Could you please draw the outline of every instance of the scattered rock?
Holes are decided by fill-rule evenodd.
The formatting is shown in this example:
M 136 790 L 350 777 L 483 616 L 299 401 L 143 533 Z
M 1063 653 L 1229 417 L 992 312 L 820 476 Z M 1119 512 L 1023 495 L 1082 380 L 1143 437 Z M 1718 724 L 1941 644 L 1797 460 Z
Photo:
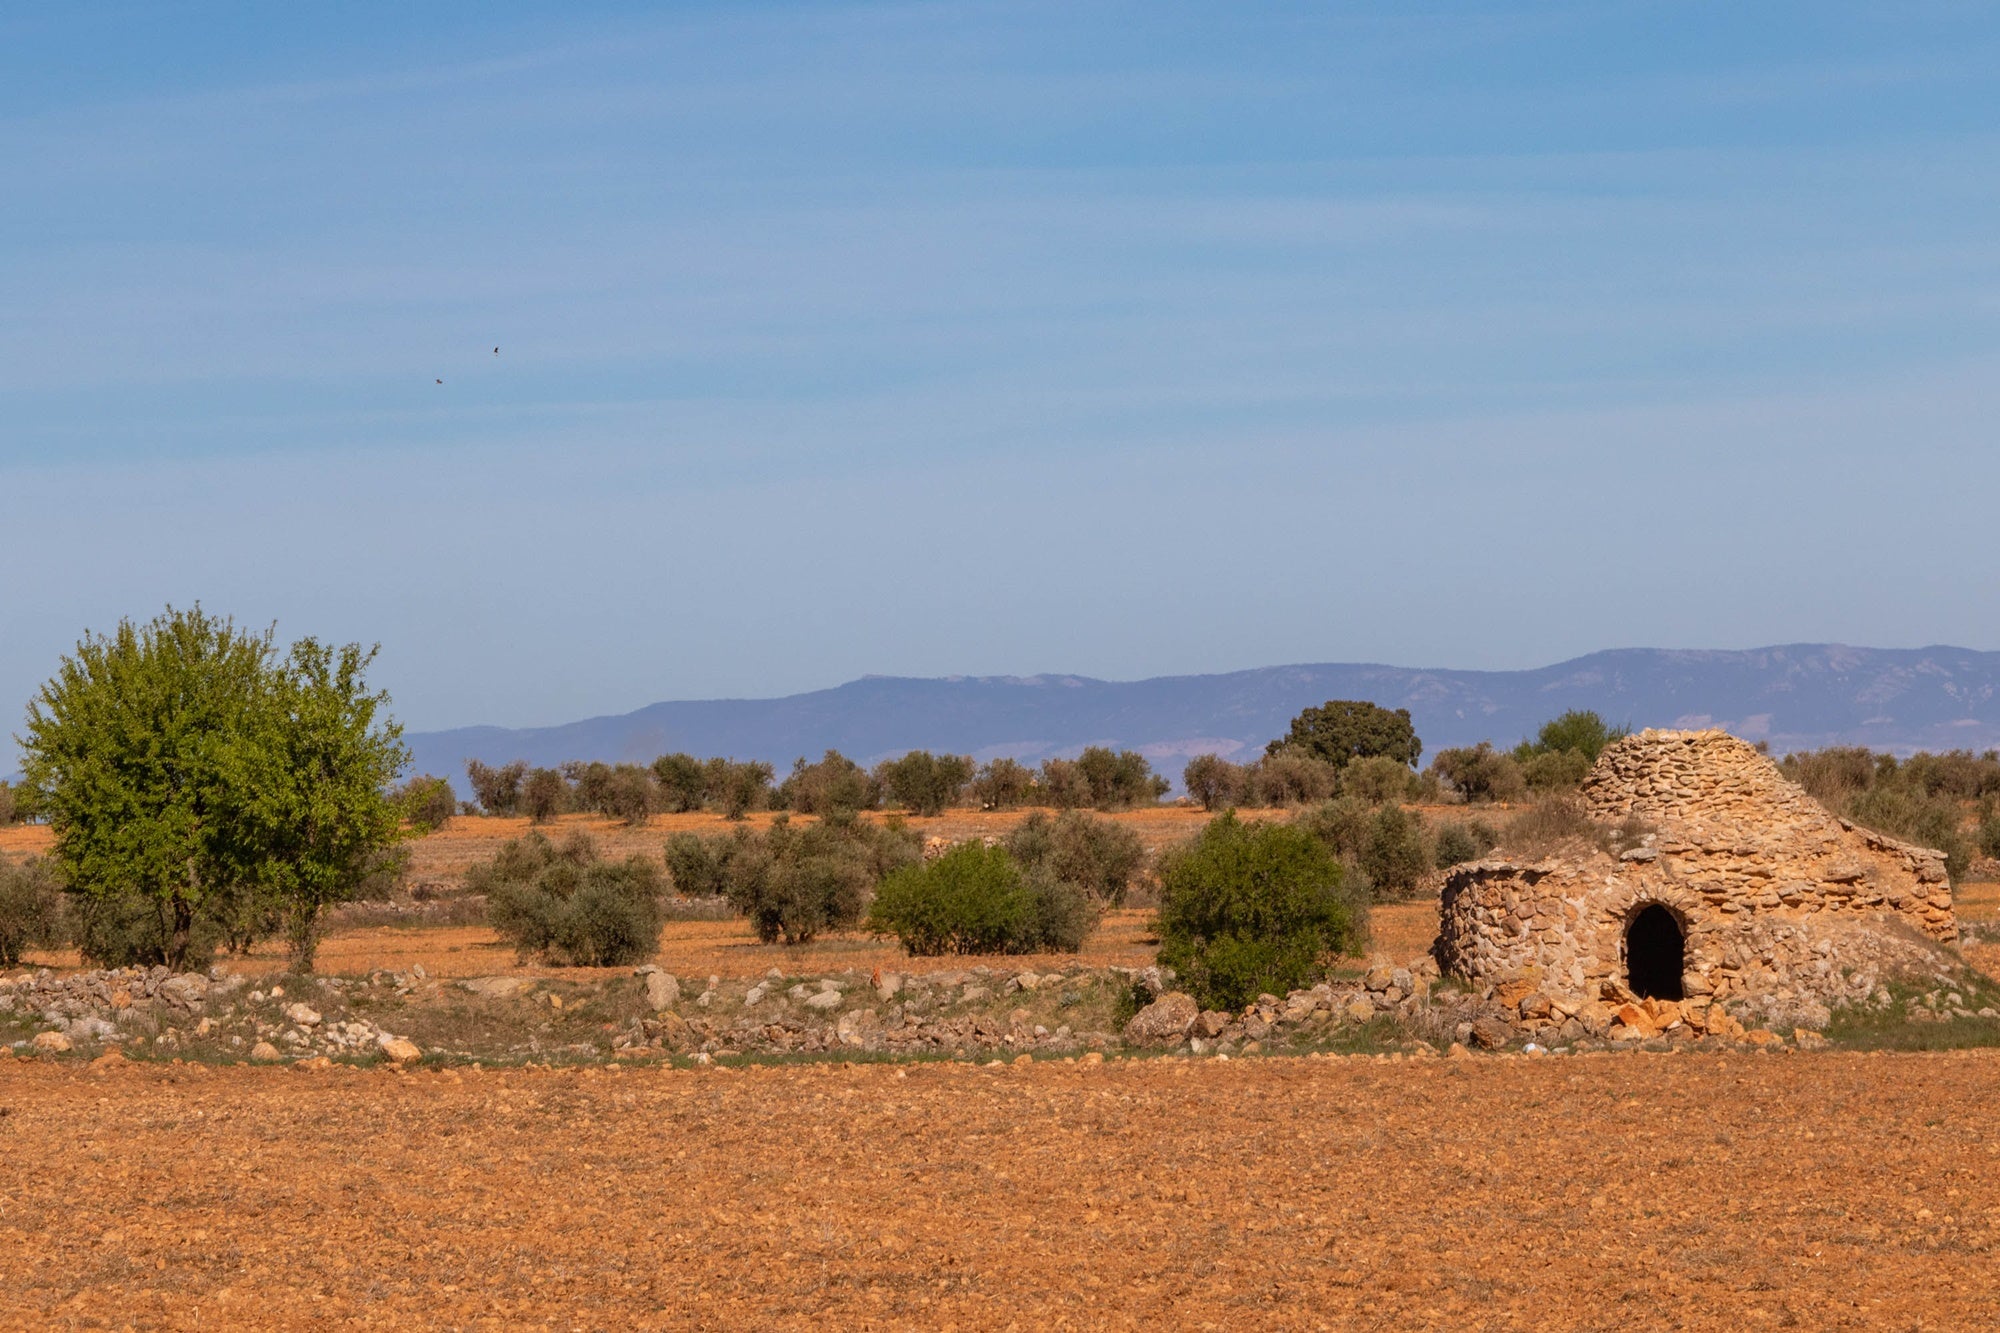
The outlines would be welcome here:
M 322 1022 L 322 1014 L 301 1002 L 294 1002 L 286 1007 L 285 1014 L 288 1020 L 302 1027 L 314 1027 Z
M 378 1044 L 385 1055 L 393 1062 L 400 1064 L 419 1060 L 422 1055 L 421 1049 L 409 1040 L 384 1033 L 378 1039 Z
M 62 1053 L 73 1050 L 73 1043 L 67 1035 L 57 1031 L 44 1031 L 36 1035 L 31 1044 L 36 1051 L 44 1053 Z
M 648 1004 L 655 1013 L 665 1009 L 680 1001 L 680 988 L 677 978 L 669 972 L 655 970 L 645 975 L 645 985 Z
M 463 989 L 483 998 L 494 999 L 514 998 L 533 988 L 536 983 L 533 978 L 512 976 L 494 976 L 465 979 L 458 983 Z
M 1125 1040 L 1135 1044 L 1152 1045 L 1177 1043 L 1186 1035 L 1199 1015 L 1199 1007 L 1190 995 L 1180 992 L 1169 991 L 1144 1008 L 1129 1021 L 1124 1030 Z
M 267 1041 L 259 1040 L 251 1050 L 250 1057 L 253 1061 L 264 1063 L 276 1062 L 283 1058 L 278 1048 Z
M 817 1011 L 826 1011 L 839 1007 L 844 998 L 838 990 L 827 990 L 812 994 L 804 1000 L 805 1007 Z

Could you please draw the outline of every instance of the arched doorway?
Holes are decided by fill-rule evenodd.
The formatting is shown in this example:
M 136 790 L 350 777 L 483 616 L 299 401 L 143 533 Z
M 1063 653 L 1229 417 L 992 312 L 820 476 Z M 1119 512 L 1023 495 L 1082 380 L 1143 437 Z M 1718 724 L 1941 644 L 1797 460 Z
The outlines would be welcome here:
M 1654 903 L 1646 906 L 1632 917 L 1626 930 L 1626 957 L 1629 987 L 1636 996 L 1679 1001 L 1684 997 L 1682 978 L 1685 960 L 1685 940 L 1680 924 L 1672 912 L 1661 904 Z

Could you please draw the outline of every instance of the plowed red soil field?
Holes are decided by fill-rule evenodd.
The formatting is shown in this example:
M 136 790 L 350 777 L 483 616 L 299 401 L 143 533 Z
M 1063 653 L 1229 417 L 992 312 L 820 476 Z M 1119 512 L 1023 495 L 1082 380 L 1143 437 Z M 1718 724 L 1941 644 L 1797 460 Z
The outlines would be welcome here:
M 250 1328 L 254 1327 L 1502 1329 L 1983 1328 L 2000 1327 L 1998 1054 L 1644 1055 L 1551 1059 L 1178 1061 L 483 1073 L 0 1065 L 10 1170 L 0 1177 L 0 1321 L 11 1327 Z

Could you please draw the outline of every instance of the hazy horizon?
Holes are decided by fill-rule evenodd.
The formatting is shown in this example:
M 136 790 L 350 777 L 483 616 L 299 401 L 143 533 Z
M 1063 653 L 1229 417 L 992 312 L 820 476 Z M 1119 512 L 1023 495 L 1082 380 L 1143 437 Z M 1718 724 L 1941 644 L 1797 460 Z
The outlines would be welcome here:
M 503 2 L 474 11 L 115 5 L 0 15 L 0 138 L 14 187 L 0 206 L 0 474 L 11 576 L 0 591 L 0 773 L 27 699 L 83 633 L 195 602 L 254 626 L 384 645 L 375 677 L 411 729 L 550 724 L 674 699 L 773 698 L 862 677 L 1076 673 L 1113 681 L 1333 661 L 1519 670 L 1633 643 L 1737 649 L 1792 642 L 1999 649 L 1988 499 L 2000 477 L 1986 425 L 2000 407 L 2000 173 L 1994 172 L 2000 16 L 1955 6 L 1268 6 L 604 5 L 580 15 Z

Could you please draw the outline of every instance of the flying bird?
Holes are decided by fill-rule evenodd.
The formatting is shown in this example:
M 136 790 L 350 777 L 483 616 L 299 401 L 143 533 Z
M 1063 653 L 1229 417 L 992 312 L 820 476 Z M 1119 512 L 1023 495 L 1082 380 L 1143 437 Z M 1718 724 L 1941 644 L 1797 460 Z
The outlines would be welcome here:
M 497 355 L 500 351 L 500 348 L 497 346 L 493 348 L 493 353 Z
M 445 382 L 440 378 L 435 380 L 436 384 L 441 385 Z

